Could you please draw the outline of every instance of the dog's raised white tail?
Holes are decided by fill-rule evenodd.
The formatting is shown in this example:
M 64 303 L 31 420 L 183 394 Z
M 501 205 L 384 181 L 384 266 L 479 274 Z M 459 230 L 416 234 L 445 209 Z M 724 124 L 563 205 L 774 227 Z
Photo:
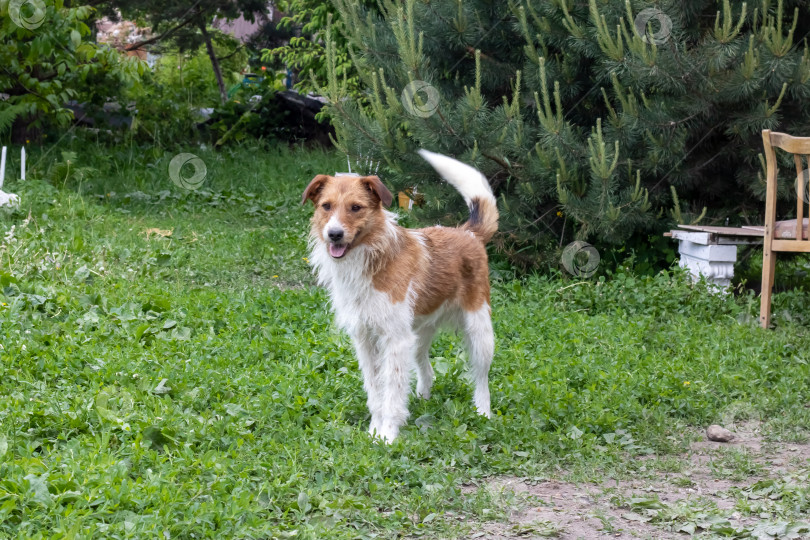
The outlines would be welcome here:
M 486 178 L 476 169 L 471 166 L 444 155 L 421 149 L 419 153 L 443 178 L 456 188 L 469 206 L 476 197 L 487 198 L 495 201 L 491 188 Z
M 487 243 L 497 230 L 499 217 L 496 201 L 488 181 L 483 174 L 471 166 L 444 155 L 421 149 L 419 153 L 436 171 L 462 195 L 470 210 L 470 219 L 463 227 L 474 233 L 483 243 Z

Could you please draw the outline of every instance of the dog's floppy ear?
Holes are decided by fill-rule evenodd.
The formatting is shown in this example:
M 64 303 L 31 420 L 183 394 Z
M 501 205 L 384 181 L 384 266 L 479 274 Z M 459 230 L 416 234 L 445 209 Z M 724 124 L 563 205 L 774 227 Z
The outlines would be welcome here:
M 301 204 L 305 204 L 306 200 L 311 200 L 317 205 L 317 200 L 326 182 L 329 178 L 329 175 L 320 174 L 313 178 L 303 193 Z
M 369 190 L 375 193 L 385 207 L 389 206 L 393 199 L 393 195 L 377 176 L 367 176 L 362 178 L 363 182 Z

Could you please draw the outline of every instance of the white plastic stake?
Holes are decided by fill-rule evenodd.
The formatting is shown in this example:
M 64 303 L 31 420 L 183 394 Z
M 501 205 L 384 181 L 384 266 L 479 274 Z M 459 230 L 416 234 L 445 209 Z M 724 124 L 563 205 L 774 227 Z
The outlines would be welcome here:
M 22 147 L 21 150 L 21 180 L 25 180 L 26 178 L 26 152 L 24 147 Z
M 4 182 L 6 162 L 6 157 L 7 147 L 3 145 L 2 150 L 2 154 L 0 158 L 0 188 L 2 188 Z

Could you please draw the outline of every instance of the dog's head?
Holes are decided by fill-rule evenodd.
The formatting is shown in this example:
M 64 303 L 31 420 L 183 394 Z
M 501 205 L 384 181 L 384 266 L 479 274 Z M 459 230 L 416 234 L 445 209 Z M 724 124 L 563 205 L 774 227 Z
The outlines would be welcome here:
M 326 175 L 318 175 L 312 180 L 303 193 L 302 204 L 309 200 L 315 204 L 315 211 L 312 221 L 312 234 L 325 244 L 332 258 L 339 259 L 345 256 L 348 251 L 366 241 L 373 232 L 383 226 L 384 222 L 383 206 L 389 206 L 393 197 L 377 176 L 355 176 L 343 175 L 334 177 Z

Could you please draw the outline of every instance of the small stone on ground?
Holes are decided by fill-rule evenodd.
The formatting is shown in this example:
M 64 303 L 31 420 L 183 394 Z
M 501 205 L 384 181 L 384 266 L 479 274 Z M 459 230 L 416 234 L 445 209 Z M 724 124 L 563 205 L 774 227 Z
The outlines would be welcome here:
M 707 437 L 710 441 L 721 442 L 728 442 L 734 439 L 735 435 L 730 431 L 718 425 L 712 425 L 707 428 L 706 433 Z

